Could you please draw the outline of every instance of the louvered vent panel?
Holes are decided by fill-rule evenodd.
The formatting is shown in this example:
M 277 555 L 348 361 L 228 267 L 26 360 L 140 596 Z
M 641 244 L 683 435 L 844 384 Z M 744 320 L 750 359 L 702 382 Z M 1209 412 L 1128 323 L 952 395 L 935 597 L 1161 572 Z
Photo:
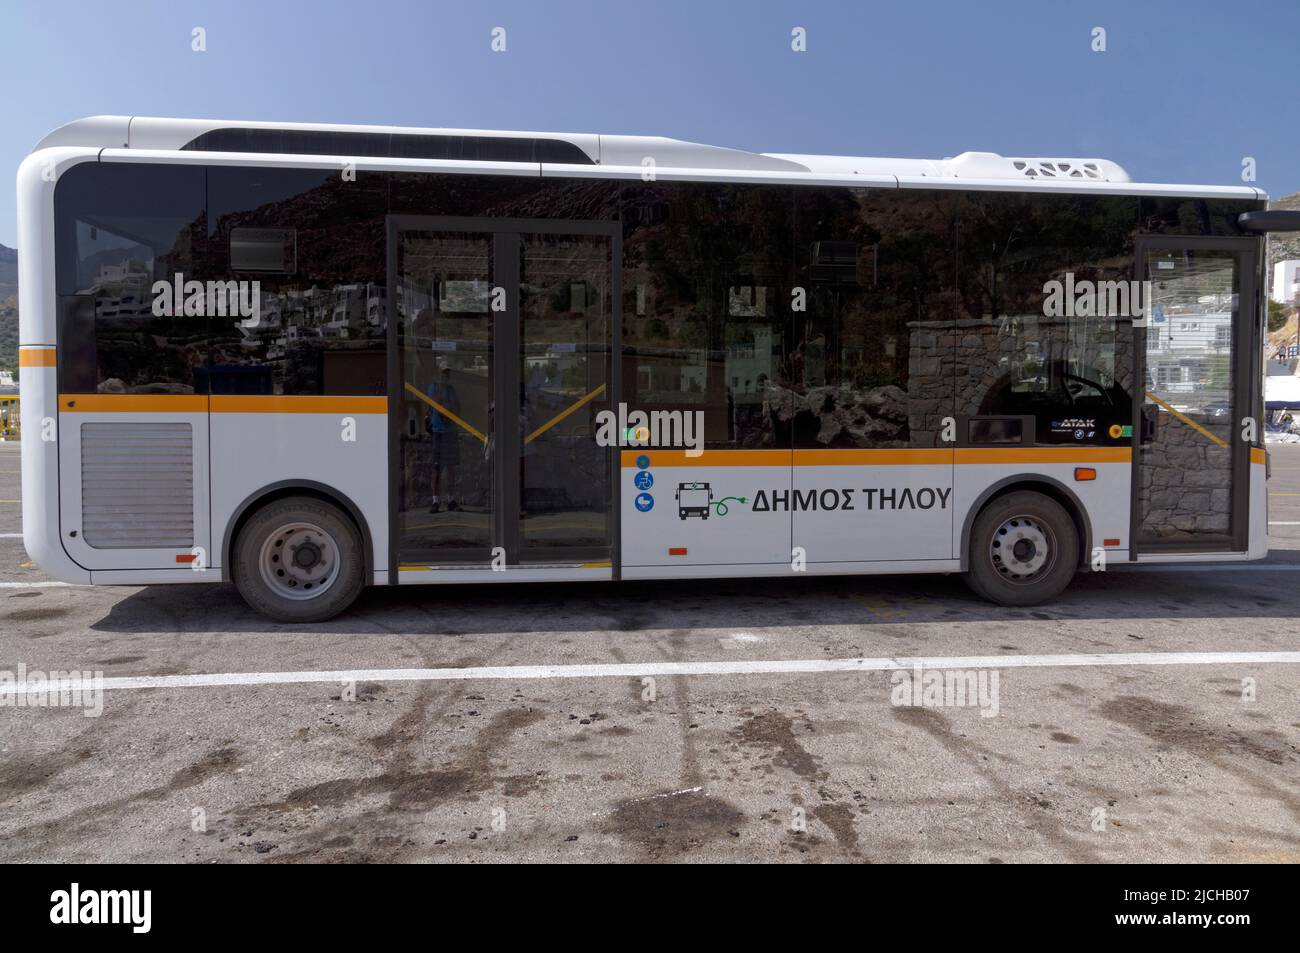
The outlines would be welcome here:
M 82 536 L 89 546 L 104 549 L 190 548 L 194 543 L 193 438 L 190 423 L 84 423 L 81 428 L 82 492 Z

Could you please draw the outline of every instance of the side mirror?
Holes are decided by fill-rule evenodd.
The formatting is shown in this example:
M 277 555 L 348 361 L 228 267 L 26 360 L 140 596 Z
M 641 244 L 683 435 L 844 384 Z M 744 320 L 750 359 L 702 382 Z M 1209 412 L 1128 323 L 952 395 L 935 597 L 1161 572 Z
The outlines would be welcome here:
M 1300 211 L 1286 210 L 1259 210 L 1242 213 L 1238 217 L 1238 223 L 1243 229 L 1257 233 L 1278 232 L 1300 232 Z

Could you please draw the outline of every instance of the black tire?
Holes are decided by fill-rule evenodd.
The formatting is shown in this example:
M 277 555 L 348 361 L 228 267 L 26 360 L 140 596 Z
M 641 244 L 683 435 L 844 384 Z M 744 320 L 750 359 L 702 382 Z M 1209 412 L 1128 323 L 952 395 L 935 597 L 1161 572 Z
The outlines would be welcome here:
M 1052 600 L 1062 592 L 1070 582 L 1079 564 L 1079 538 L 1075 524 L 1063 506 L 1049 497 L 1034 491 L 1015 491 L 990 501 L 976 518 L 970 536 L 968 554 L 968 571 L 963 576 L 973 591 L 989 601 L 1006 606 L 1033 606 Z
M 242 597 L 253 608 L 279 622 L 306 623 L 326 621 L 346 609 L 364 589 L 363 539 L 348 514 L 326 501 L 312 497 L 288 497 L 273 501 L 258 510 L 244 523 L 232 548 L 232 577 Z

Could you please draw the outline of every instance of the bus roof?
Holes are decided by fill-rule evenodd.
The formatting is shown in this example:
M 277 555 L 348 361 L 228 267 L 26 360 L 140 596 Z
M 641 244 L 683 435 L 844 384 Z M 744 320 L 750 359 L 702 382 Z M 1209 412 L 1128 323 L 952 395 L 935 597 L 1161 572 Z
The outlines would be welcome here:
M 528 162 L 548 165 L 603 167 L 606 174 L 645 167 L 650 162 L 658 170 L 690 170 L 705 176 L 734 174 L 790 182 L 833 178 L 850 184 L 856 175 L 866 184 L 895 184 L 901 187 L 959 187 L 1023 191 L 1065 191 L 1184 195 L 1262 200 L 1267 195 L 1253 187 L 1135 183 L 1119 164 L 1102 158 L 1006 157 L 994 153 L 969 151 L 943 160 L 751 152 L 663 137 L 389 126 L 112 116 L 95 116 L 69 122 L 44 137 L 35 148 L 70 147 L 161 152 L 235 153 L 501 162 Z M 590 167 L 584 174 L 602 174 Z

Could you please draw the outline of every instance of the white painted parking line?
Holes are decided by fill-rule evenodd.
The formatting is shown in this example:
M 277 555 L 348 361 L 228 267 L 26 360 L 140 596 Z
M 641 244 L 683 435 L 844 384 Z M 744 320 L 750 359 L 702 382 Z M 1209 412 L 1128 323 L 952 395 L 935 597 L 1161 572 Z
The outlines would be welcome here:
M 0 582 L 0 588 L 38 588 L 61 587 L 82 587 L 58 581 L 40 581 L 38 582 Z
M 1111 653 L 1072 655 L 1028 655 L 944 657 L 854 658 L 842 659 L 663 662 L 557 665 L 501 666 L 277 672 L 255 672 L 154 676 L 143 675 L 102 678 L 103 690 L 251 686 L 315 683 L 410 681 L 446 681 L 620 678 L 686 675 L 765 675 L 866 672 L 902 670 L 989 669 L 1051 667 L 1300 664 L 1300 652 L 1187 652 L 1183 653 Z M 27 687 L 7 679 L 0 682 L 0 697 L 25 693 Z M 78 678 L 59 683 L 60 688 L 91 690 L 95 682 Z
M 19 539 L 23 538 L 23 533 L 0 533 L 0 538 L 7 539 Z
M 1269 521 L 1268 525 L 1273 526 L 1300 526 L 1300 521 Z
M 1157 573 L 1172 572 L 1195 573 L 1218 572 L 1300 572 L 1300 563 L 1286 564 L 1268 564 L 1232 563 L 1226 564 L 1199 563 L 1179 564 L 1140 564 L 1122 563 L 1109 568 L 1105 571 L 1128 572 L 1150 572 Z

